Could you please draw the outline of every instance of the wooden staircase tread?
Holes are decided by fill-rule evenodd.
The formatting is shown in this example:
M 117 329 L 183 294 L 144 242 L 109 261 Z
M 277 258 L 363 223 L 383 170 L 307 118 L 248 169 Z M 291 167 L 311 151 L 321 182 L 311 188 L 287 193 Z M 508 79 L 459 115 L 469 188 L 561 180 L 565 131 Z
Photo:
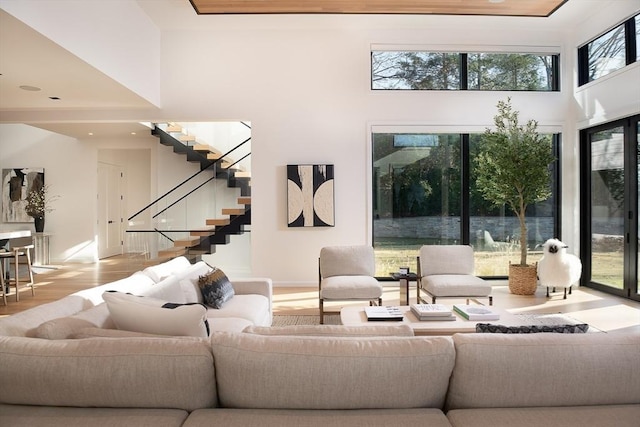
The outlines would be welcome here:
M 206 221 L 206 225 L 211 225 L 220 226 L 229 225 L 230 223 L 230 219 L 228 218 L 224 218 L 220 219 L 207 219 Z
M 168 248 L 161 250 L 158 251 L 158 256 L 161 257 L 166 256 L 173 257 L 185 254 L 187 250 L 183 247 L 171 247 L 173 248 Z
M 242 215 L 246 212 L 245 208 L 223 208 L 222 210 L 222 214 L 225 215 Z
M 196 140 L 195 136 L 191 135 L 181 135 L 177 138 L 182 142 L 191 142 Z
M 179 239 L 174 241 L 174 246 L 177 247 L 189 247 L 194 246 L 200 243 L 200 237 L 190 237 L 192 238 Z
M 191 230 L 190 233 L 191 236 L 200 236 L 200 237 L 204 236 L 208 236 L 215 233 L 215 226 L 211 227 L 203 228 L 201 229 Z
M 235 178 L 251 178 L 251 173 L 246 171 L 240 171 L 235 173 Z
M 244 197 L 240 197 L 237 199 L 237 203 L 241 205 L 250 205 L 251 203 L 251 197 L 243 196 Z
M 200 151 L 204 152 L 217 153 L 222 154 L 222 153 L 213 147 L 207 144 L 198 143 L 193 146 L 194 151 Z

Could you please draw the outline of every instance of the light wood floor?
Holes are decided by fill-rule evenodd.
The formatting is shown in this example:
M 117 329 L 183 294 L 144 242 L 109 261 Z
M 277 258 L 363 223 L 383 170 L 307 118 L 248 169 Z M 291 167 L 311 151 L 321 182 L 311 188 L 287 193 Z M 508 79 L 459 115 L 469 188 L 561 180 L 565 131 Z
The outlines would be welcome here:
M 545 289 L 539 288 L 534 296 L 512 295 L 504 281 L 495 281 L 493 286 L 494 304 L 513 313 L 531 313 L 540 314 L 563 313 L 602 331 L 611 332 L 629 332 L 640 333 L 640 302 L 620 298 L 588 288 L 577 288 L 565 301 L 560 293 L 555 294 L 550 298 L 545 297 Z M 39 269 L 35 277 L 36 285 L 34 297 L 29 287 L 23 287 L 20 291 L 20 301 L 16 302 L 15 287 L 8 296 L 8 306 L 3 306 L 0 299 L 0 317 L 13 314 L 38 305 L 54 301 L 77 291 L 97 286 L 123 278 L 145 267 L 143 261 L 124 257 L 114 257 L 92 264 L 65 264 L 56 269 Z M 274 314 L 294 314 L 305 315 L 318 314 L 318 287 L 274 287 Z M 383 303 L 389 305 L 399 305 L 399 290 L 397 282 L 384 282 Z M 339 311 L 342 305 L 325 303 L 325 307 L 329 310 Z M 411 302 L 415 302 L 415 288 L 410 291 Z M 437 302 L 452 303 L 462 301 L 442 299 Z

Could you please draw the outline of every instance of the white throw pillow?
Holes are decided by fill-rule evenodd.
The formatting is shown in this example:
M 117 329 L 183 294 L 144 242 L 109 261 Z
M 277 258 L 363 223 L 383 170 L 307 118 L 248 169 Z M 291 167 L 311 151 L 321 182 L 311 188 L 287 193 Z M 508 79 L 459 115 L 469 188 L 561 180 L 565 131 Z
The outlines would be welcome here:
M 177 304 L 149 297 L 144 297 L 112 291 L 108 291 L 103 294 L 103 298 L 107 304 L 112 318 L 117 328 L 122 330 L 152 334 L 175 336 L 185 336 L 208 337 L 210 332 L 206 316 L 207 311 L 205 306 L 200 304 Z
M 161 281 L 171 275 L 179 272 L 188 268 L 192 264 L 183 256 L 181 256 L 157 265 L 148 267 L 143 270 L 143 273 L 150 277 L 153 281 L 157 283 Z

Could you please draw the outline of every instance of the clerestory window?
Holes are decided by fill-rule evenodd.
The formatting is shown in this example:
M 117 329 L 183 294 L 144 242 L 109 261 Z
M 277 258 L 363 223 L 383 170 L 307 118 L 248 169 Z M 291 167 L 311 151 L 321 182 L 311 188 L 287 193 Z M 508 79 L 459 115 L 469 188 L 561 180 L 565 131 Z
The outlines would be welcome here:
M 371 54 L 371 86 L 373 90 L 468 90 L 491 91 L 559 91 L 559 54 L 538 53 L 448 52 L 373 50 Z

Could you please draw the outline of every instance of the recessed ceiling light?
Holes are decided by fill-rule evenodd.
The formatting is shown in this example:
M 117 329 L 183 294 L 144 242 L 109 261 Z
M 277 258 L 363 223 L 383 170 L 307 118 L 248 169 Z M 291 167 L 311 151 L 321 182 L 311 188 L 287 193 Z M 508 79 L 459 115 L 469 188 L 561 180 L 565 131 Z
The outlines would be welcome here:
M 22 85 L 18 88 L 28 91 L 40 91 L 41 89 L 41 88 L 33 86 L 26 85 Z
M 93 132 L 89 132 L 88 134 L 89 136 L 93 136 L 94 135 Z
M 136 132 L 131 132 L 131 135 L 136 135 Z
M 491 3 L 502 3 L 506 0 L 488 0 L 490 4 Z

